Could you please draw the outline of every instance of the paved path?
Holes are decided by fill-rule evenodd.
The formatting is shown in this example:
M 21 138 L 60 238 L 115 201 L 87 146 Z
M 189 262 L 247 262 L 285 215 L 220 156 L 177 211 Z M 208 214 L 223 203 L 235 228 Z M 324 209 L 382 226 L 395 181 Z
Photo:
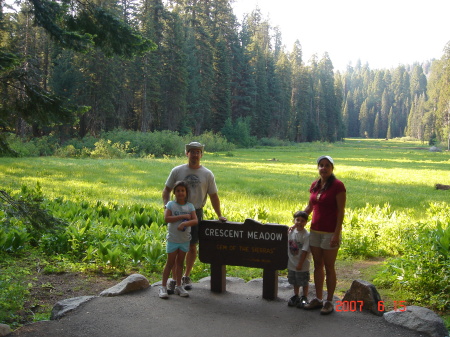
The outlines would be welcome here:
M 287 306 L 287 300 L 292 294 L 292 289 L 282 288 L 278 289 L 278 298 L 273 301 L 262 300 L 262 284 L 258 282 L 240 283 L 227 283 L 227 291 L 220 294 L 210 292 L 209 282 L 195 283 L 187 299 L 172 294 L 168 300 L 158 299 L 158 287 L 151 287 L 142 291 L 115 297 L 101 297 L 95 298 L 59 320 L 40 322 L 23 327 L 12 333 L 11 337 L 97 337 L 198 336 L 218 337 L 227 336 L 256 336 L 261 337 L 270 336 L 371 337 L 390 337 L 397 336 L 408 337 L 425 336 L 417 332 L 412 331 L 387 323 L 383 318 L 367 312 L 335 312 L 327 316 L 320 315 L 319 311 L 308 311 Z

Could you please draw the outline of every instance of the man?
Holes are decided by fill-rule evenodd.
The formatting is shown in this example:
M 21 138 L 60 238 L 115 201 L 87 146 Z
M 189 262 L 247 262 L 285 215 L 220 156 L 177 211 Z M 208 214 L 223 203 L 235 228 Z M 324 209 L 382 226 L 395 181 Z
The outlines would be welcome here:
M 221 213 L 219 196 L 213 173 L 208 169 L 202 166 L 200 162 L 203 155 L 204 145 L 197 142 L 192 142 L 185 145 L 185 152 L 188 158 L 188 163 L 176 167 L 172 169 L 166 182 L 162 195 L 164 206 L 169 202 L 172 189 L 176 181 L 185 181 L 189 187 L 189 194 L 188 201 L 192 203 L 195 207 L 197 216 L 199 223 L 203 218 L 203 208 L 206 203 L 208 194 L 212 205 L 220 221 L 224 222 L 227 220 Z M 186 264 L 185 273 L 181 280 L 186 291 L 192 289 L 190 274 L 195 262 L 197 255 L 197 244 L 199 239 L 198 234 L 198 225 L 191 227 L 191 238 L 189 250 L 186 256 Z M 168 292 L 172 292 L 176 282 L 168 282 Z

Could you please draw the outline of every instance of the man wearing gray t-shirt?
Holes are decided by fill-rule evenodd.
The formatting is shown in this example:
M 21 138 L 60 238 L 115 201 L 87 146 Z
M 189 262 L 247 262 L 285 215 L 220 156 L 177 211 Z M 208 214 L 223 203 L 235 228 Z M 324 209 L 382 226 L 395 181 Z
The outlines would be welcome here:
M 189 193 L 188 202 L 192 203 L 195 207 L 199 224 L 203 217 L 203 208 L 206 203 L 208 194 L 212 205 L 220 221 L 224 222 L 227 220 L 221 213 L 219 196 L 213 173 L 208 169 L 199 164 L 203 154 L 204 145 L 197 142 L 192 142 L 185 145 L 185 152 L 188 158 L 188 163 L 176 167 L 172 169 L 166 182 L 162 195 L 164 206 L 170 201 L 170 194 L 176 181 L 185 181 L 189 187 Z M 182 279 L 184 288 L 189 290 L 193 287 L 189 276 L 195 262 L 197 255 L 198 231 L 198 225 L 191 227 L 191 236 L 190 247 L 186 257 L 186 263 L 185 274 Z M 170 293 L 172 284 L 168 282 L 168 290 Z

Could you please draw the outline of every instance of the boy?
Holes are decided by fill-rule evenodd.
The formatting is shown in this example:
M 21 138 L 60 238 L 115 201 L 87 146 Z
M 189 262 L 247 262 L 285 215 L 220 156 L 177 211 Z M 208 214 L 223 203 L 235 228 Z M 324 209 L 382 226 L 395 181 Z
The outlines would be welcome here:
M 310 273 L 309 271 L 310 267 L 309 234 L 309 232 L 305 229 L 308 219 L 308 214 L 303 211 L 297 211 L 294 215 L 294 225 L 289 229 L 288 240 L 289 244 L 288 251 L 288 282 L 294 286 L 294 295 L 288 300 L 288 305 L 293 307 L 302 308 L 308 303 L 307 297 L 309 285 Z M 300 287 L 302 287 L 303 295 L 299 298 L 299 293 Z

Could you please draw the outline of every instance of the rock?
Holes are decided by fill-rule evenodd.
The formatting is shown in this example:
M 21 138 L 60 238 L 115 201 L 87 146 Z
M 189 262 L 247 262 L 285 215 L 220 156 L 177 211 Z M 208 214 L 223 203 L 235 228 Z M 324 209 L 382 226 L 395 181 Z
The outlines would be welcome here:
M 439 148 L 435 146 L 431 146 L 433 147 L 430 147 L 429 151 L 432 152 L 439 152 L 443 151 Z
M 0 337 L 6 336 L 10 334 L 12 332 L 10 326 L 5 324 L 0 324 Z
M 77 297 L 63 300 L 56 303 L 52 310 L 50 320 L 56 320 L 62 318 L 65 314 L 78 308 L 82 304 L 87 302 L 96 297 L 97 296 L 79 296 L 81 297 Z
M 351 287 L 345 294 L 341 302 L 349 301 L 363 301 L 363 308 L 368 310 L 376 315 L 381 316 L 383 315 L 383 311 L 379 311 L 378 304 L 381 298 L 375 286 L 369 282 L 362 280 L 353 280 Z
M 388 312 L 383 315 L 384 319 L 390 323 L 404 327 L 413 330 L 425 333 L 431 337 L 448 337 L 449 335 L 444 323 L 442 319 L 435 313 L 429 309 L 417 306 L 407 306 L 405 311 L 396 310 Z
M 149 282 L 147 278 L 140 274 L 132 274 L 122 281 L 116 285 L 112 287 L 101 292 L 99 296 L 106 297 L 113 296 L 117 296 L 131 292 L 148 288 L 150 286 Z

